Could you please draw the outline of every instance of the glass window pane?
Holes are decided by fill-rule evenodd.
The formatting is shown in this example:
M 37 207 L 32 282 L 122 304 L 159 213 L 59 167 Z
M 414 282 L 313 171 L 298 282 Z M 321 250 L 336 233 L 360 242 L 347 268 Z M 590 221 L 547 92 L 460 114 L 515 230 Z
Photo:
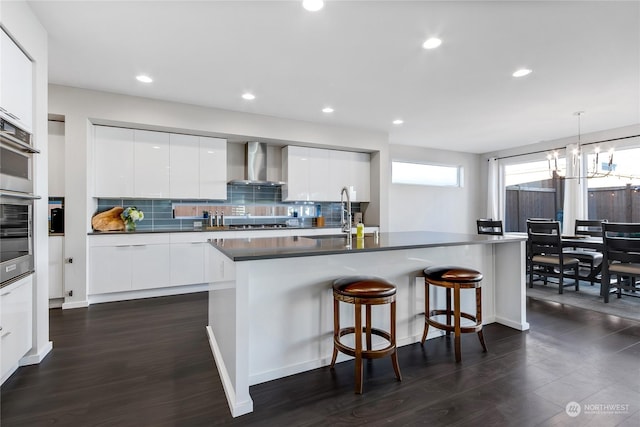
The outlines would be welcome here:
M 462 167 L 458 166 L 448 166 L 425 164 L 411 163 L 392 161 L 392 183 L 397 184 L 429 185 L 434 186 L 461 186 L 462 178 Z

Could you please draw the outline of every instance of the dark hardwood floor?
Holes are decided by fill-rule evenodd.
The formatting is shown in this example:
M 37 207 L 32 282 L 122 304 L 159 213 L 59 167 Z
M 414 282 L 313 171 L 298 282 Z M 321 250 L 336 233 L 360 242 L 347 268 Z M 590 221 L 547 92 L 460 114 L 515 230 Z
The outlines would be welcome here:
M 20 368 L 1 388 L 1 426 L 192 426 L 233 425 L 278 426 L 428 425 L 493 426 L 640 426 L 640 322 L 530 298 L 527 304 L 531 331 L 522 333 L 498 324 L 487 325 L 484 335 L 490 352 L 484 354 L 474 333 L 462 338 L 463 363 L 455 364 L 452 347 L 445 337 L 428 341 L 423 349 L 419 344 L 399 348 L 399 361 L 404 381 L 397 383 L 388 357 L 365 365 L 364 395 L 353 394 L 353 361 L 338 364 L 335 371 L 323 368 L 251 387 L 255 412 L 232 419 L 206 338 L 207 297 L 206 293 L 94 305 L 87 309 L 51 310 L 51 336 L 55 349 L 40 365 Z M 581 404 L 582 413 L 570 418 L 564 409 L 571 400 Z M 617 410 L 602 405 L 618 404 Z

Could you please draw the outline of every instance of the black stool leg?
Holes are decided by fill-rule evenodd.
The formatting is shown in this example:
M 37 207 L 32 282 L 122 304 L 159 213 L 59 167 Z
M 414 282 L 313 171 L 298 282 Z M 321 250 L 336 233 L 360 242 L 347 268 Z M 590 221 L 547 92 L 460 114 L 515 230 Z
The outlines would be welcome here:
M 371 322 L 371 308 L 370 304 L 365 306 L 366 319 L 365 323 L 366 341 L 366 346 L 367 350 L 371 350 L 372 348 L 372 343 Z

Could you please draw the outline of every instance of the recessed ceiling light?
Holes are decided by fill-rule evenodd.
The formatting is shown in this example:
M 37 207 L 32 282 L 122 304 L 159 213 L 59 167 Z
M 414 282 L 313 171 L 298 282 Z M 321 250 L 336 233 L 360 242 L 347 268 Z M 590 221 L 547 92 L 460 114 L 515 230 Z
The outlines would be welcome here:
M 303 0 L 303 6 L 306 10 L 314 12 L 319 10 L 323 8 L 324 4 L 324 0 Z
M 440 46 L 442 42 L 439 38 L 428 38 L 423 44 L 423 48 L 426 49 L 432 49 L 436 48 Z
M 255 95 L 254 95 L 250 93 L 244 93 L 242 96 L 243 99 L 247 100 L 251 100 L 255 99 Z
M 404 123 L 404 121 L 400 119 L 397 119 L 392 122 L 395 125 L 400 125 Z
M 330 107 L 326 107 L 322 109 L 322 112 L 326 113 L 330 113 L 334 112 L 334 109 Z
M 519 69 L 512 74 L 514 78 L 515 77 L 522 77 L 527 75 L 531 73 L 533 71 L 529 69 Z
M 151 83 L 153 80 L 149 76 L 145 75 L 139 75 L 135 77 L 137 78 L 136 79 L 141 82 L 146 83 Z

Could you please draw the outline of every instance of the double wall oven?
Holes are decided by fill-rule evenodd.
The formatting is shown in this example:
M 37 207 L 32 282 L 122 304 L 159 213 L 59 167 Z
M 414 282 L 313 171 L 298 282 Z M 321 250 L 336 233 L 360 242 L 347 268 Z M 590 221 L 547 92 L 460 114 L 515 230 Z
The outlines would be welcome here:
M 0 117 L 0 285 L 5 285 L 24 275 L 31 273 L 34 269 L 33 244 L 33 203 L 39 197 L 34 195 L 33 171 L 33 155 L 39 151 L 33 148 L 30 134 Z

